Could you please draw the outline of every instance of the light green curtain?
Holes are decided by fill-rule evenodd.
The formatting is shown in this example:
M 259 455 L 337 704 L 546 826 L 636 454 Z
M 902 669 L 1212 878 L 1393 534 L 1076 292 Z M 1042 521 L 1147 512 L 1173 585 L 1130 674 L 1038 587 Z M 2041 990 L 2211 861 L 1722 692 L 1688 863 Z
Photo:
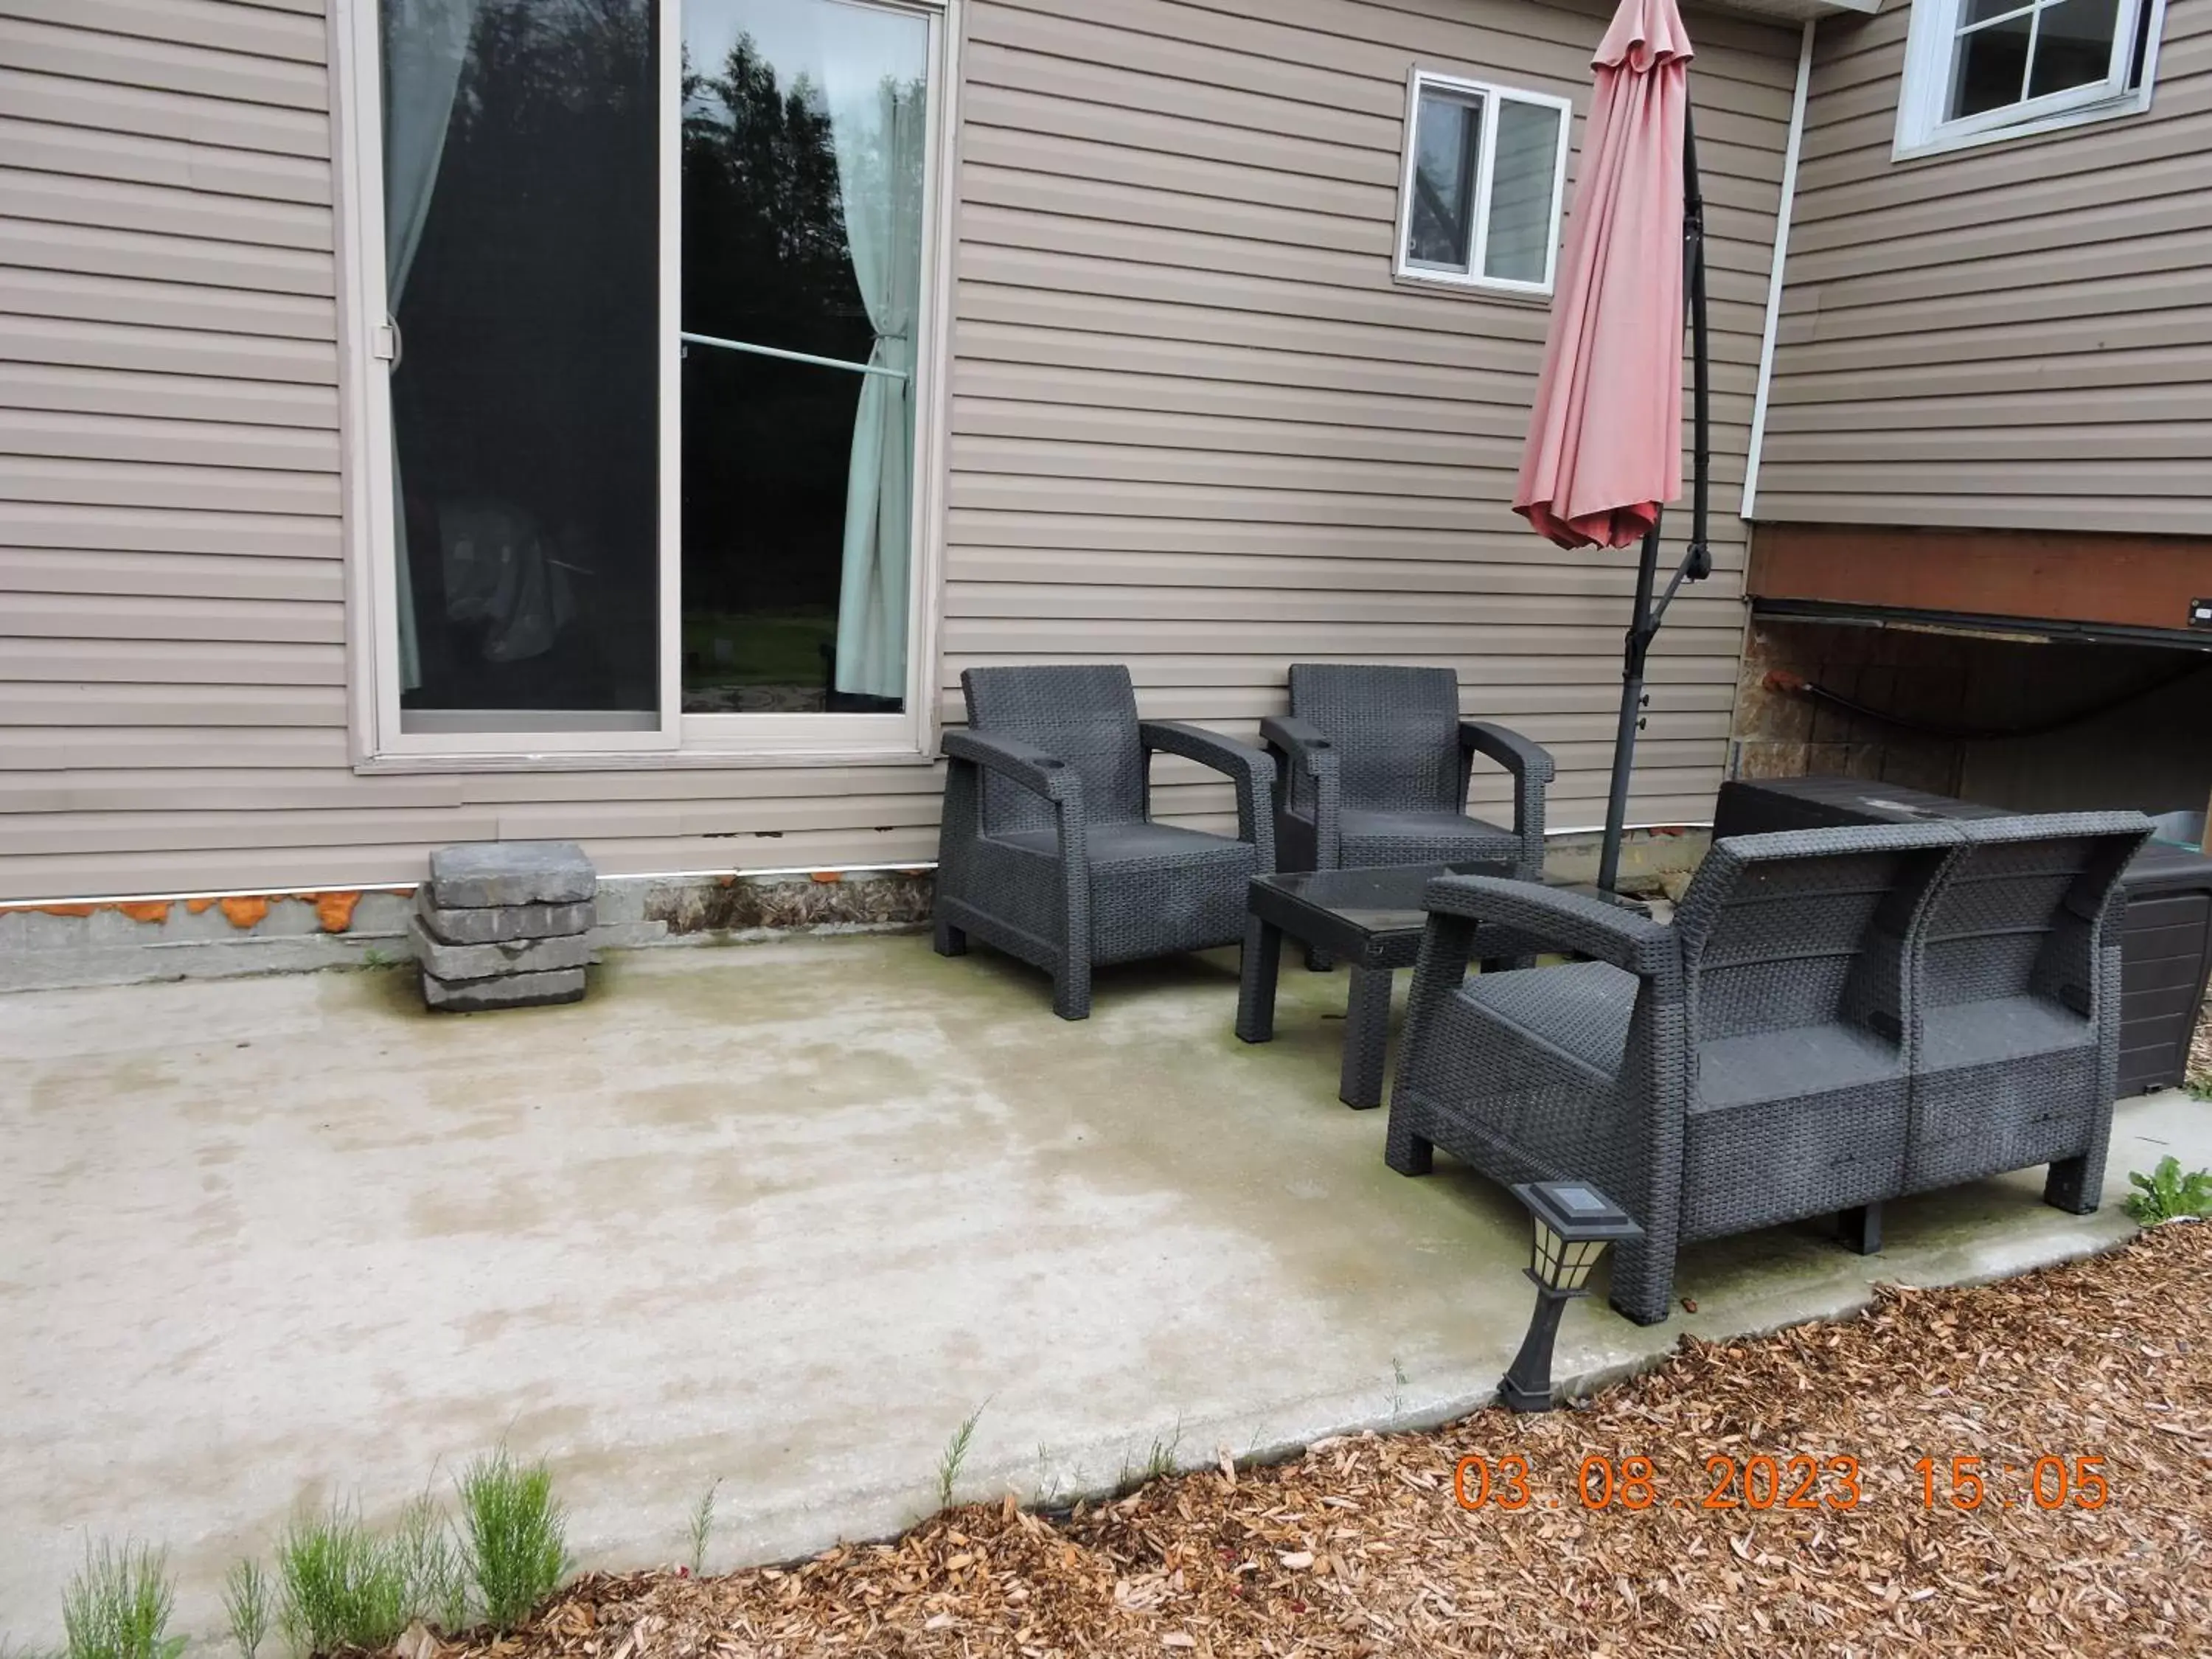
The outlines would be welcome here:
M 923 173 L 927 137 L 926 82 L 843 75 L 833 53 L 823 74 L 843 217 L 855 276 L 875 337 L 870 363 L 898 373 L 863 376 L 849 462 L 834 678 L 840 692 L 886 698 L 906 696 L 912 529 L 911 495 L 915 413 L 915 322 L 921 264 Z
M 382 71 L 387 309 L 395 319 L 427 219 L 479 0 L 382 0 Z M 392 458 L 395 557 L 400 684 L 403 691 L 415 690 L 421 683 L 419 651 L 396 431 Z

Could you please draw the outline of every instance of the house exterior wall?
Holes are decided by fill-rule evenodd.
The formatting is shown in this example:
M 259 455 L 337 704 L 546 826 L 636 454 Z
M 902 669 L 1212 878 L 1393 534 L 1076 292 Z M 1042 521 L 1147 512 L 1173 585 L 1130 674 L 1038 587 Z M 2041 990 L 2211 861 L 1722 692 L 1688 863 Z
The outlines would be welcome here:
M 1762 522 L 2206 536 L 2212 499 L 2212 307 L 2203 273 L 2212 260 L 2212 3 L 2170 0 L 2148 112 L 1899 163 L 1890 160 L 1911 8 L 1893 0 L 1877 17 L 1824 19 L 1818 27 L 1755 513 Z
M 1244 737 L 1280 702 L 1286 664 L 1316 655 L 1449 663 L 1461 672 L 1468 709 L 1518 725 L 1557 751 L 1556 825 L 1601 818 L 1631 556 L 1564 555 L 1529 535 L 1506 507 L 1546 319 L 1540 306 L 1396 284 L 1389 273 L 1407 74 L 1416 63 L 1573 96 L 1581 109 L 1602 8 L 1498 0 L 1116 0 L 1108 24 L 1088 0 L 974 0 L 966 4 L 941 686 L 954 720 L 960 669 L 992 661 L 1127 660 L 1147 716 L 1194 719 Z M 429 847 L 482 837 L 574 837 L 611 873 L 905 865 L 933 858 L 939 773 L 933 764 L 657 764 L 407 775 L 355 770 L 349 718 L 328 30 L 323 0 L 0 0 L 0 900 L 372 885 L 419 879 Z M 1794 30 L 1696 14 L 1698 123 L 1713 240 L 1716 579 L 1676 604 L 1658 649 L 1632 821 L 1702 820 L 1723 768 L 1741 629 L 1740 490 L 1794 64 Z M 1165 761 L 1155 775 L 1159 809 L 1200 825 L 1230 821 L 1226 788 Z

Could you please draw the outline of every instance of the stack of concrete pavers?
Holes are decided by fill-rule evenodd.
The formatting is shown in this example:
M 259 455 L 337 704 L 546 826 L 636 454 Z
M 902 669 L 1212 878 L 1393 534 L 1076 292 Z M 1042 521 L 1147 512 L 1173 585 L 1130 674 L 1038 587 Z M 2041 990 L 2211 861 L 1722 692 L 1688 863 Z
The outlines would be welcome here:
M 595 915 L 596 871 L 580 847 L 568 842 L 503 842 L 452 846 L 432 853 L 429 879 L 416 890 L 416 913 L 410 920 L 426 1004 L 432 1010 L 471 1012 L 572 1002 L 584 996 Z

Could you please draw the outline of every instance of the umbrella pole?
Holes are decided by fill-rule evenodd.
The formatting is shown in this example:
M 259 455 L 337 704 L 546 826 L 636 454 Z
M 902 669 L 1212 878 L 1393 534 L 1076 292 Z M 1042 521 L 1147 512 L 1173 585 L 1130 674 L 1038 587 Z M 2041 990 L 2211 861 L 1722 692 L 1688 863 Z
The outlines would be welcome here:
M 1680 571 L 1660 606 L 1661 613 L 1681 580 L 1701 580 L 1711 573 L 1708 541 L 1708 514 L 1710 480 L 1710 415 L 1707 276 L 1705 252 L 1704 206 L 1692 116 L 1686 105 L 1684 140 L 1686 282 L 1692 344 L 1692 363 L 1693 380 L 1692 520 L 1691 537 Z
M 1692 350 L 1692 489 L 1691 538 L 1683 560 L 1655 605 L 1653 599 L 1661 530 L 1657 519 L 1642 542 L 1632 626 L 1625 641 L 1622 692 L 1597 884 L 1605 892 L 1618 891 L 1619 868 L 1637 737 L 1648 699 L 1644 684 L 1649 650 L 1668 605 L 1683 581 L 1704 580 L 1711 572 L 1708 533 L 1710 424 L 1708 312 L 1704 245 L 1704 208 L 1692 119 L 1686 107 L 1684 138 L 1684 255 L 1686 296 Z
M 1642 721 L 1645 663 L 1657 618 L 1650 617 L 1656 574 L 1660 532 L 1656 520 L 1642 542 L 1633 614 L 1636 620 L 1627 633 L 1624 654 L 1623 688 L 1614 746 L 1606 826 L 1602 842 L 1597 884 L 1603 892 L 1617 892 L 1620 859 L 1638 730 Z

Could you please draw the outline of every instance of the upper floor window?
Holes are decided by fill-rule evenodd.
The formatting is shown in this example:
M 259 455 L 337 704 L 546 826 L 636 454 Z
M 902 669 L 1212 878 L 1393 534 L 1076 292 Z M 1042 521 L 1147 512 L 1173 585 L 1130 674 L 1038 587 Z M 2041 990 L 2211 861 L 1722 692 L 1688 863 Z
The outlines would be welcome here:
M 1899 158 L 1973 145 L 2147 109 L 2164 0 L 1915 0 L 1911 20 L 1895 149 Z
M 1558 246 L 1570 106 L 1563 98 L 1417 71 L 1410 94 L 1395 270 L 1402 277 L 1537 295 L 1551 292 Z

